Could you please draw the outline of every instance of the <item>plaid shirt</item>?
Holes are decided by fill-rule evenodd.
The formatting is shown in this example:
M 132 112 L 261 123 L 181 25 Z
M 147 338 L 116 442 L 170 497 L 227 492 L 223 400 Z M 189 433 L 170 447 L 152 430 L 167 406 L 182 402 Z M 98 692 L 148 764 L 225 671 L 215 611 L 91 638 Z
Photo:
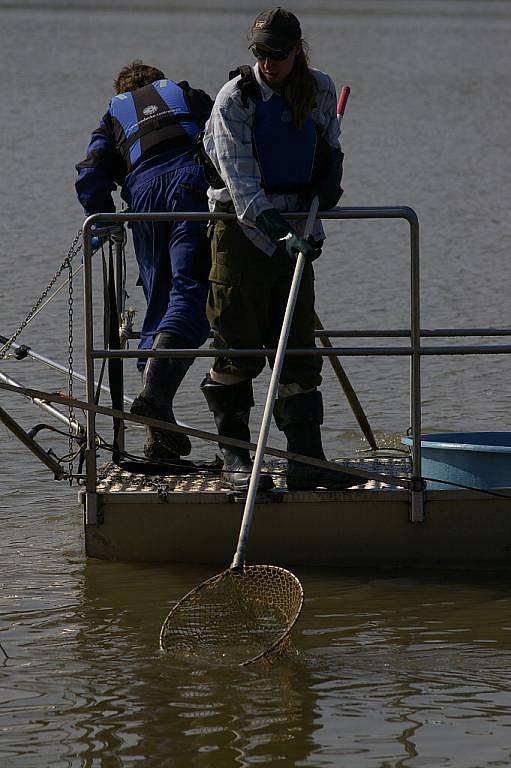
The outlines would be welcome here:
M 205 127 L 204 148 L 227 187 L 219 189 L 209 188 L 208 194 L 210 210 L 214 211 L 215 203 L 232 203 L 244 233 L 261 250 L 271 256 L 277 247 L 256 227 L 256 218 L 262 212 L 274 207 L 281 212 L 299 210 L 299 194 L 266 194 L 262 187 L 259 165 L 253 154 L 252 129 L 256 106 L 250 98 L 246 108 L 241 101 L 241 94 L 237 86 L 239 76 L 225 84 L 217 95 L 210 118 Z M 332 148 L 339 148 L 340 129 L 336 113 L 337 101 L 335 87 L 331 78 L 320 70 L 310 69 L 319 84 L 316 99 L 311 115 L 313 120 Z M 275 92 L 262 80 L 257 62 L 254 66 L 255 76 L 261 88 L 263 101 L 270 99 Z M 323 239 L 325 235 L 321 222 L 317 219 L 313 231 L 314 239 Z M 299 232 L 303 232 L 305 222 L 296 222 L 292 224 Z

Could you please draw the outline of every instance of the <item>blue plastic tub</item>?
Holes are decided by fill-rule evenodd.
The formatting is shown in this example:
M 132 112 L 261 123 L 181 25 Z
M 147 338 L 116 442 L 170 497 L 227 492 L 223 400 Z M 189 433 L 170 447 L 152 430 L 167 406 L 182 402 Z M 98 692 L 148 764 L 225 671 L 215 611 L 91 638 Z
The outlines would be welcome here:
M 421 439 L 422 461 L 422 475 L 441 482 L 427 481 L 427 489 L 454 489 L 453 483 L 480 488 L 511 488 L 511 432 L 468 432 L 466 433 L 442 433 L 423 435 Z M 401 441 L 410 447 L 413 441 L 408 436 Z

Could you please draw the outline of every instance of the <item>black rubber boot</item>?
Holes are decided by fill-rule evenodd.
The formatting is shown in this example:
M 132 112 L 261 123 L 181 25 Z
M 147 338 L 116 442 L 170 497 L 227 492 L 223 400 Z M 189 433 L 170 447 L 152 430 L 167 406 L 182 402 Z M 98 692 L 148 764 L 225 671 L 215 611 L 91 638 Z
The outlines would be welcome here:
M 207 377 L 201 382 L 201 389 L 214 416 L 215 422 L 219 435 L 250 442 L 249 416 L 250 408 L 254 405 L 252 384 L 250 380 L 231 385 L 220 384 Z M 252 463 L 249 450 L 220 444 L 224 462 L 221 477 L 231 489 L 243 492 L 248 490 L 252 468 Z M 258 491 L 269 490 L 274 487 L 273 480 L 269 474 L 261 474 L 259 478 Z
M 131 414 L 154 418 L 176 424 L 172 406 L 175 394 L 193 360 L 189 358 L 150 358 L 146 364 L 143 377 L 143 389 L 133 403 L 130 410 Z M 150 460 L 174 460 L 191 452 L 191 444 L 187 435 L 148 427 L 144 453 Z M 153 349 L 163 348 L 170 349 L 183 348 L 187 346 L 184 340 L 169 332 L 161 332 L 154 338 Z
M 322 396 L 318 390 L 277 399 L 274 408 L 274 415 L 278 428 L 285 433 L 287 440 L 287 448 L 289 452 L 324 460 L 326 459 L 323 449 L 320 426 L 323 420 L 323 411 Z M 358 476 L 305 464 L 289 459 L 287 469 L 287 486 L 289 491 L 298 490 L 313 490 L 319 487 L 331 490 L 341 490 L 364 483 L 364 479 Z

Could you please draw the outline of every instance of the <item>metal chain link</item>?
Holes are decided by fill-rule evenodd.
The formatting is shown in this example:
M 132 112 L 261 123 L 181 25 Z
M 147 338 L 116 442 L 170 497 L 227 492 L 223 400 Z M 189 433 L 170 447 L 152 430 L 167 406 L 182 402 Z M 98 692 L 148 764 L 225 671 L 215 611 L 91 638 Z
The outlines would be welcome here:
M 48 285 L 34 305 L 24 320 L 20 324 L 16 330 L 6 342 L 0 348 L 0 359 L 5 358 L 10 348 L 28 324 L 65 268 L 69 268 L 73 259 L 79 252 L 82 245 L 81 241 L 82 235 L 82 229 L 80 229 L 75 236 L 66 257 L 58 269 Z

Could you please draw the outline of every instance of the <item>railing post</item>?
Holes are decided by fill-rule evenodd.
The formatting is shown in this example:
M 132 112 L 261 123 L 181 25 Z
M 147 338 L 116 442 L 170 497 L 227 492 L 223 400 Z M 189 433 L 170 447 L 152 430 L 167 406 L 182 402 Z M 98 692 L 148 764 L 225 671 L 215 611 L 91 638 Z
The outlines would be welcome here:
M 92 267 L 91 216 L 85 220 L 83 228 L 84 290 L 85 355 L 86 377 L 86 397 L 88 405 L 94 405 L 94 383 L 95 379 L 93 351 L 94 347 L 93 328 L 92 283 Z M 86 517 L 92 520 L 97 518 L 97 469 L 96 446 L 95 415 L 94 410 L 88 409 L 86 419 L 87 425 L 86 462 Z
M 411 254 L 411 300 L 410 304 L 411 322 L 411 346 L 412 350 L 410 360 L 410 418 L 412 434 L 412 483 L 410 491 L 410 522 L 424 522 L 424 483 L 422 479 L 421 452 L 421 351 L 420 310 L 420 276 L 419 253 L 419 223 L 415 212 L 409 209 L 409 214 Z
M 412 450 L 413 477 L 410 487 L 410 522 L 420 522 L 424 521 L 424 484 L 421 474 L 421 388 L 420 365 L 423 352 L 421 347 L 420 309 L 419 248 L 419 222 L 414 210 L 405 206 L 384 207 L 345 208 L 319 212 L 318 217 L 328 219 L 383 219 L 394 218 L 407 220 L 410 226 L 411 255 L 410 316 L 410 348 L 405 350 L 400 348 L 386 350 L 385 354 L 410 354 L 410 418 L 413 441 Z M 106 350 L 95 350 L 93 338 L 92 277 L 92 257 L 91 228 L 94 223 L 106 221 L 122 224 L 131 221 L 173 221 L 183 219 L 194 221 L 202 221 L 208 218 L 230 220 L 235 218 L 234 214 L 193 212 L 165 213 L 148 213 L 96 214 L 85 219 L 83 231 L 84 246 L 85 355 L 86 359 L 87 400 L 90 405 L 94 404 L 94 377 L 95 357 L 109 356 Z M 100 509 L 98 515 L 95 415 L 93 410 L 87 410 L 87 449 L 86 456 L 87 478 L 86 490 L 90 501 L 90 519 L 100 520 Z M 122 263 L 122 243 L 116 250 L 116 286 L 118 309 L 122 309 L 124 298 Z M 107 351 L 113 357 L 126 358 L 139 356 L 135 351 L 127 350 Z M 346 354 L 379 354 L 380 350 L 349 350 Z M 308 214 L 289 212 L 289 219 L 303 219 Z M 236 350 L 240 353 L 253 354 L 253 350 Z M 196 349 L 197 356 L 210 355 L 210 350 L 203 355 Z M 150 356 L 159 357 L 158 353 L 151 351 Z
M 121 224 L 122 228 L 122 237 L 115 238 L 115 282 L 116 294 L 117 316 L 118 327 L 121 327 L 125 305 L 124 276 L 123 262 L 124 248 L 124 228 Z M 122 358 L 119 359 L 120 371 L 120 379 L 119 383 L 120 389 L 120 402 L 124 404 L 124 362 Z M 125 445 L 125 426 L 122 421 L 117 438 L 117 444 L 120 451 L 124 451 Z

